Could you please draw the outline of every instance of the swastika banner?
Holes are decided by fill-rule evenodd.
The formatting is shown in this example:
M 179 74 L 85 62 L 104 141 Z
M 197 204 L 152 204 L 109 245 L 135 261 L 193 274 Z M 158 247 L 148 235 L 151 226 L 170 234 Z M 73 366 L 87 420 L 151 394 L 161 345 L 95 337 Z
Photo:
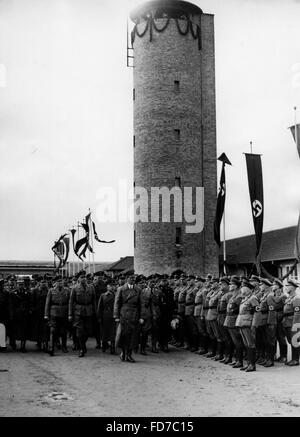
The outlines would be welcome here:
M 251 208 L 255 232 L 256 238 L 256 253 L 255 255 L 257 259 L 260 252 L 262 237 L 263 228 L 264 212 L 263 182 L 262 172 L 261 155 L 253 154 L 246 154 L 246 160 L 248 176 L 249 193 L 250 193 Z

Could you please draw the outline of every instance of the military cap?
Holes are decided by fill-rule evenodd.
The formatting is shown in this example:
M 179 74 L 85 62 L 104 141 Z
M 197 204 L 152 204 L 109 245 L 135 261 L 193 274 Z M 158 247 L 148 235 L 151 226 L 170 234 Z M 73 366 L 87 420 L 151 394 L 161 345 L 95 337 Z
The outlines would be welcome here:
M 266 278 L 262 278 L 261 277 L 260 282 L 269 286 L 272 286 L 272 282 L 268 279 Z
M 93 277 L 93 275 L 94 274 L 90 273 L 86 275 L 86 278 L 89 279 Z
M 230 283 L 229 279 L 225 276 L 224 276 L 220 278 L 219 282 L 224 282 L 228 284 Z
M 253 289 L 255 288 L 253 284 L 251 284 L 251 282 L 246 278 L 247 279 L 243 279 L 242 284 L 242 286 L 246 287 L 252 290 Z
M 240 281 L 243 282 L 244 281 L 248 281 L 248 279 L 245 275 L 241 275 L 240 277 Z
M 238 286 L 242 285 L 241 284 L 240 278 L 238 276 L 234 275 L 232 277 L 231 275 L 230 282 L 230 283 L 234 284 Z
M 255 275 L 251 275 L 250 280 L 251 281 L 255 281 L 260 282 L 260 278 L 259 277 Z
M 211 278 L 211 282 L 215 283 L 213 282 L 219 282 L 219 278 L 215 277 L 213 277 Z
M 300 286 L 300 284 L 296 281 L 292 279 L 290 279 L 287 281 L 287 285 L 291 285 L 297 288 Z
M 211 274 L 207 274 L 206 280 L 211 280 L 213 278 Z
M 278 278 L 274 278 L 273 285 L 276 285 L 277 284 L 282 288 L 284 285 Z

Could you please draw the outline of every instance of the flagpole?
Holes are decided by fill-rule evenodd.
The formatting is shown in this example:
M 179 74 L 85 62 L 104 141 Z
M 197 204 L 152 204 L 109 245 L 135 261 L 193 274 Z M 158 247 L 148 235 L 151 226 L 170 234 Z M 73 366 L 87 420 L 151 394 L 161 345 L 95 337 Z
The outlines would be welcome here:
M 95 268 L 94 251 L 94 233 L 93 231 L 91 210 L 89 208 L 90 218 L 90 222 L 91 238 L 91 245 L 92 249 L 93 253 L 92 251 L 93 268 L 93 272 L 95 275 Z
M 294 109 L 294 113 L 295 125 L 295 140 L 297 148 L 298 148 L 298 136 L 297 121 L 297 108 L 295 105 Z
M 225 204 L 224 206 L 223 223 L 223 266 L 224 274 L 226 274 L 226 241 L 226 235 L 225 228 L 226 230 L 225 217 Z

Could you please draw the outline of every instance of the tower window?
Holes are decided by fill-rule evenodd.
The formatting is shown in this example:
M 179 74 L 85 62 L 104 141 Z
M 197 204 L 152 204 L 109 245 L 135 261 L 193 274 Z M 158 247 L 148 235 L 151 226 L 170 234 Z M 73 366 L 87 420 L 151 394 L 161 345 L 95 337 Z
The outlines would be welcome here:
M 182 231 L 181 227 L 176 227 L 176 244 L 182 244 Z
M 181 187 L 181 177 L 175 177 L 175 186 L 177 187 Z
M 135 101 L 136 94 L 135 91 L 135 87 L 133 90 L 133 101 Z
M 180 81 L 176 80 L 174 82 L 174 91 L 178 93 L 179 91 L 180 93 Z
M 179 140 L 180 138 L 180 129 L 174 129 L 176 139 Z
M 135 134 L 133 137 L 133 146 L 134 148 L 136 144 L 135 143 Z

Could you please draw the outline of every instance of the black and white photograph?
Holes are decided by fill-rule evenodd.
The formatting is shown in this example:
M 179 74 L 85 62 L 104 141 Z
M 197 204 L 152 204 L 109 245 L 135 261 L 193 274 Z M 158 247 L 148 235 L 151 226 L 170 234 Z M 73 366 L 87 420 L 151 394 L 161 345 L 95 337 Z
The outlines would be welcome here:
M 300 0 L 0 0 L 0 418 L 101 418 L 104 432 L 125 432 L 131 436 L 145 432 L 199 432 L 199 418 L 277 418 L 300 417 L 300 19 Z

